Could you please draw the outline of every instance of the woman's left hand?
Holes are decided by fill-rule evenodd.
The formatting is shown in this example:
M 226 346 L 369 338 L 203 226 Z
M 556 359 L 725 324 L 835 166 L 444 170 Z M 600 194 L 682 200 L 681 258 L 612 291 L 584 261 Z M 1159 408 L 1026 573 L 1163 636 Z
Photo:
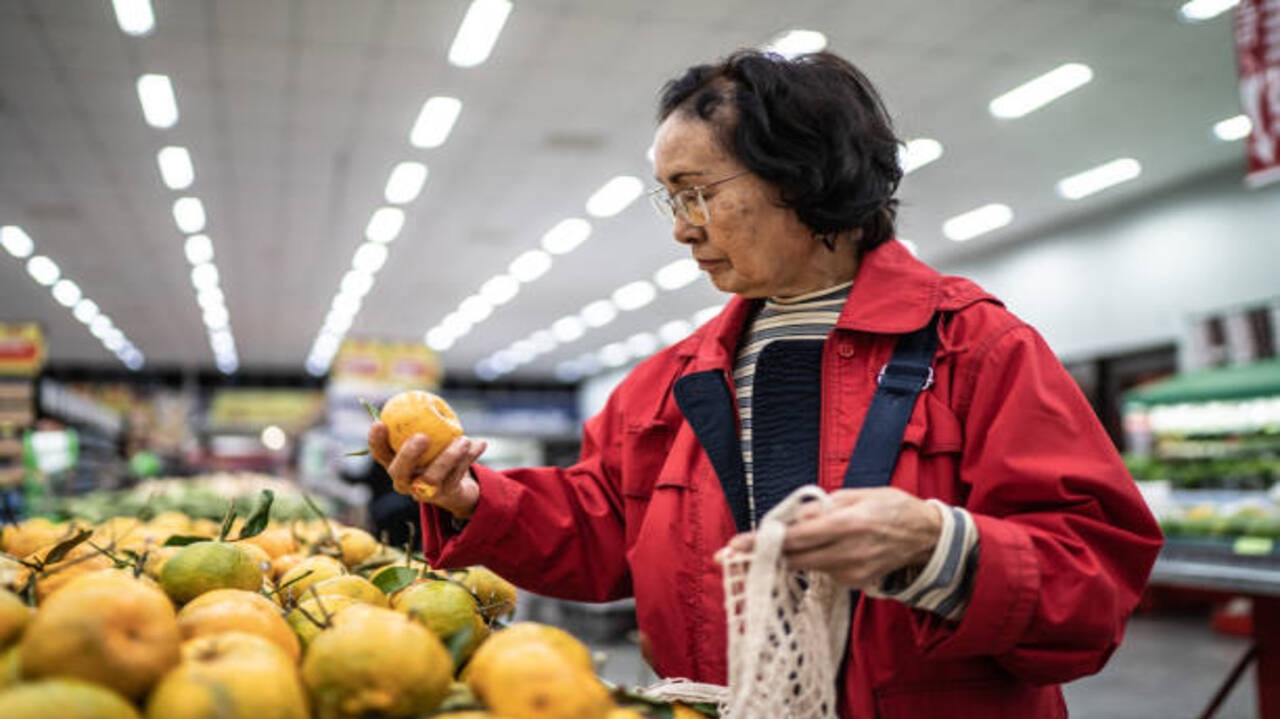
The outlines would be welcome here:
M 937 508 L 895 487 L 867 489 L 842 489 L 830 494 L 835 506 L 824 513 L 816 504 L 800 509 L 797 520 L 786 530 L 783 549 L 789 567 L 798 570 L 816 570 L 826 572 L 841 584 L 857 589 L 877 587 L 885 576 L 903 567 L 924 565 L 933 553 L 941 531 L 942 519 Z M 729 547 L 738 551 L 750 551 L 754 544 L 754 534 L 741 534 L 731 540 Z

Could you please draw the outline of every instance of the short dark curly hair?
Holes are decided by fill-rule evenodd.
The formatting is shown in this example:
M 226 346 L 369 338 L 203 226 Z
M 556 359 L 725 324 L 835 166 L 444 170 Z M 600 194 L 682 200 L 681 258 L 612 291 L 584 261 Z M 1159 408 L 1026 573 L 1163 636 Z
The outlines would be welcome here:
M 880 95 L 864 74 L 851 63 L 827 51 L 788 59 L 772 53 L 741 49 L 718 63 L 693 66 L 665 84 L 660 93 L 658 122 L 679 111 L 712 123 L 723 146 L 756 175 L 778 187 L 783 201 L 816 236 L 829 235 L 861 228 L 860 250 L 865 251 L 893 238 L 898 201 L 894 196 L 902 176 L 898 155 L 900 143 Z

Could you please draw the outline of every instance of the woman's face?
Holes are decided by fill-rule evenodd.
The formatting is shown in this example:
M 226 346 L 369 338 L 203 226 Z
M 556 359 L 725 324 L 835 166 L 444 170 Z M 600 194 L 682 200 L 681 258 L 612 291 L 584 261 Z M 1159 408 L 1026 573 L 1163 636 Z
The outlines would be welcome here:
M 779 205 L 777 190 L 751 172 L 709 188 L 703 192 L 710 219 L 703 227 L 696 226 L 677 214 L 674 227 L 675 241 L 689 246 L 693 257 L 718 289 L 750 298 L 793 296 L 840 283 L 831 277 L 831 254 L 790 209 Z M 747 169 L 718 142 L 711 124 L 675 111 L 658 128 L 655 141 L 655 175 L 670 193 L 728 178 Z

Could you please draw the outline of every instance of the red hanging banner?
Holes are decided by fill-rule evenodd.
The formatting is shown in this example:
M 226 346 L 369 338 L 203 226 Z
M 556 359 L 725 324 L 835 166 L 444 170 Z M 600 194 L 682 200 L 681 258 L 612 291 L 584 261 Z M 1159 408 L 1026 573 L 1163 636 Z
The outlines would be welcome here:
M 1241 0 L 1235 12 L 1235 31 L 1240 90 L 1242 106 L 1252 125 L 1252 130 L 1247 142 L 1247 166 L 1246 185 L 1258 187 L 1280 179 L 1280 0 Z

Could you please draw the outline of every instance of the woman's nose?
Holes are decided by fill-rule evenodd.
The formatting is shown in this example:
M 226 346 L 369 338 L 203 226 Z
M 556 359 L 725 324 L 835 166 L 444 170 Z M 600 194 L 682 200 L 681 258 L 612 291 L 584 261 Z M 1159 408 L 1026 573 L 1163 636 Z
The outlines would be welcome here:
M 693 244 L 704 238 L 704 228 L 695 225 L 687 220 L 682 216 L 677 214 L 674 221 L 673 230 L 673 236 L 676 242 L 682 244 Z

